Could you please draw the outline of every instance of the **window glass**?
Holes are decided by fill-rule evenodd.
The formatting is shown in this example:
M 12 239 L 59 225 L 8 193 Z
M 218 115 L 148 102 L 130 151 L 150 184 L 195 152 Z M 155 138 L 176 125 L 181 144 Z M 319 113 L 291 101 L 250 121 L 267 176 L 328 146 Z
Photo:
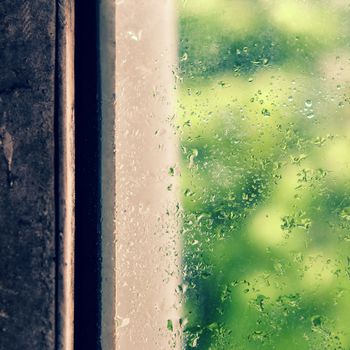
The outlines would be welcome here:
M 177 125 L 180 142 L 181 201 L 183 212 L 181 235 L 183 245 L 181 290 L 184 302 L 184 315 L 181 321 L 184 331 L 184 349 L 306 349 L 348 349 L 350 345 L 350 191 L 350 89 L 350 2 L 341 0 L 179 0 L 179 68 L 174 74 L 177 85 Z

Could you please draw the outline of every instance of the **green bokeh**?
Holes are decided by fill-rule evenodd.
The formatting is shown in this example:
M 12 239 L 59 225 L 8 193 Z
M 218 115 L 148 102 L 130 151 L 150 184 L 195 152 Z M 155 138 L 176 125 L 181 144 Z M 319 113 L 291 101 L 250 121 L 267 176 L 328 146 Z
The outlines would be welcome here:
M 287 350 L 320 349 L 350 349 L 350 231 L 350 16 L 350 5 L 344 0 L 278 0 L 188 0 L 179 2 L 179 66 L 178 127 L 181 140 L 181 172 L 184 214 L 182 231 L 183 243 L 183 289 L 185 297 L 185 349 L 279 349 Z

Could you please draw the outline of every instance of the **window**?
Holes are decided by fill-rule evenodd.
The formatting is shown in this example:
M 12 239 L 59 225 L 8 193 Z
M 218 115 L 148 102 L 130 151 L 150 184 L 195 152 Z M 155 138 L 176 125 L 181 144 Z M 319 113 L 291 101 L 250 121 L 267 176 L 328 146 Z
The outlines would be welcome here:
M 349 242 L 350 216 L 349 183 L 349 88 L 350 82 L 349 3 L 342 0 L 211 0 L 155 1 L 139 2 L 101 1 L 100 12 L 101 158 L 101 338 L 103 349 L 292 349 L 347 349 L 350 343 L 350 327 L 347 306 L 350 299 L 349 278 L 350 265 Z
M 177 51 L 175 25 L 175 14 L 170 1 L 129 2 L 125 1 L 105 2 L 101 8 L 101 25 L 100 40 L 101 44 L 102 156 L 101 178 L 102 182 L 102 320 L 102 349 L 166 349 L 174 342 L 180 343 L 175 334 L 180 313 L 177 291 L 180 280 L 179 271 L 180 267 L 177 210 L 176 182 L 171 170 L 177 163 L 177 138 L 173 129 L 175 105 L 174 79 L 172 72 L 176 70 L 176 59 Z
M 181 186 L 184 215 L 182 237 L 184 241 L 183 260 L 183 282 L 186 286 L 185 309 L 187 326 L 184 331 L 186 349 L 347 349 L 350 339 L 347 306 L 349 299 L 349 147 L 349 3 L 345 1 L 269 1 L 189 0 L 180 2 L 179 34 L 180 50 L 180 74 L 178 115 L 181 143 Z

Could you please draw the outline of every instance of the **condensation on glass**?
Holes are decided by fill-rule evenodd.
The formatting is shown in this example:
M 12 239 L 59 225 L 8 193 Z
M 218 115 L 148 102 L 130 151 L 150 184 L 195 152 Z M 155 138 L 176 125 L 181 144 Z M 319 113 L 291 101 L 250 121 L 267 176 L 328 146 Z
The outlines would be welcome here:
M 175 100 L 173 71 L 176 70 L 177 51 L 175 14 L 172 1 L 147 0 L 143 1 L 103 0 L 100 5 L 100 41 L 102 120 L 102 287 L 101 341 L 103 349 L 137 350 L 174 349 L 180 348 L 180 277 L 178 214 L 179 210 L 175 169 L 178 155 L 178 144 L 173 126 L 175 117 Z
M 103 225 L 102 341 L 105 349 L 199 349 L 203 350 L 318 349 L 350 349 L 350 318 L 347 306 L 350 302 L 350 37 L 350 2 L 343 0 L 156 0 L 144 1 L 104 0 L 101 5 L 102 109 L 103 159 L 102 163 Z
M 181 190 L 184 215 L 182 230 L 183 249 L 183 285 L 185 290 L 185 349 L 291 349 L 349 349 L 350 345 L 350 180 L 350 2 L 343 0 L 179 0 L 179 88 L 177 112 L 181 151 Z

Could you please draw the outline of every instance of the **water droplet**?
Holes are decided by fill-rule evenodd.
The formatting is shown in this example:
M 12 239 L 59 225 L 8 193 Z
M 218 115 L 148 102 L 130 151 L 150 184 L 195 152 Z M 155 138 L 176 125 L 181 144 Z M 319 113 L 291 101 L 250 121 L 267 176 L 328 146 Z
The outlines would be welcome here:
M 307 113 L 306 117 L 309 119 L 315 118 L 313 117 L 315 116 L 313 112 L 309 112 L 311 113 Z
M 167 329 L 172 332 L 173 330 L 173 324 L 172 320 L 167 320 Z
M 116 321 L 117 328 L 123 328 L 129 325 L 130 321 L 130 319 L 128 318 L 124 318 L 118 317 L 117 316 Z
M 186 197 L 190 197 L 194 195 L 194 191 L 193 193 L 190 189 L 186 189 L 184 192 L 184 194 Z
M 289 102 L 292 102 L 293 100 L 293 96 L 289 96 L 288 99 Z
M 219 81 L 218 84 L 219 85 L 224 88 L 230 87 L 232 85 L 223 81 Z
M 313 104 L 312 101 L 313 100 L 308 99 L 305 101 L 305 105 L 307 108 L 311 108 Z
M 263 64 L 266 65 L 269 63 L 269 59 L 268 58 L 264 58 L 263 60 Z
M 343 220 L 350 221 L 350 207 L 346 207 L 341 211 L 340 216 Z
M 264 117 L 270 117 L 271 114 L 269 110 L 265 108 L 263 108 L 261 113 L 262 113 Z
M 140 30 L 137 33 L 133 31 L 129 31 L 127 32 L 130 38 L 135 41 L 140 41 L 142 37 L 142 32 L 144 31 Z
M 322 324 L 322 320 L 321 316 L 317 315 L 318 316 L 313 316 L 311 320 L 312 322 L 313 327 L 320 327 Z
M 185 52 L 181 58 L 180 60 L 183 61 L 187 61 L 188 59 L 188 54 Z

